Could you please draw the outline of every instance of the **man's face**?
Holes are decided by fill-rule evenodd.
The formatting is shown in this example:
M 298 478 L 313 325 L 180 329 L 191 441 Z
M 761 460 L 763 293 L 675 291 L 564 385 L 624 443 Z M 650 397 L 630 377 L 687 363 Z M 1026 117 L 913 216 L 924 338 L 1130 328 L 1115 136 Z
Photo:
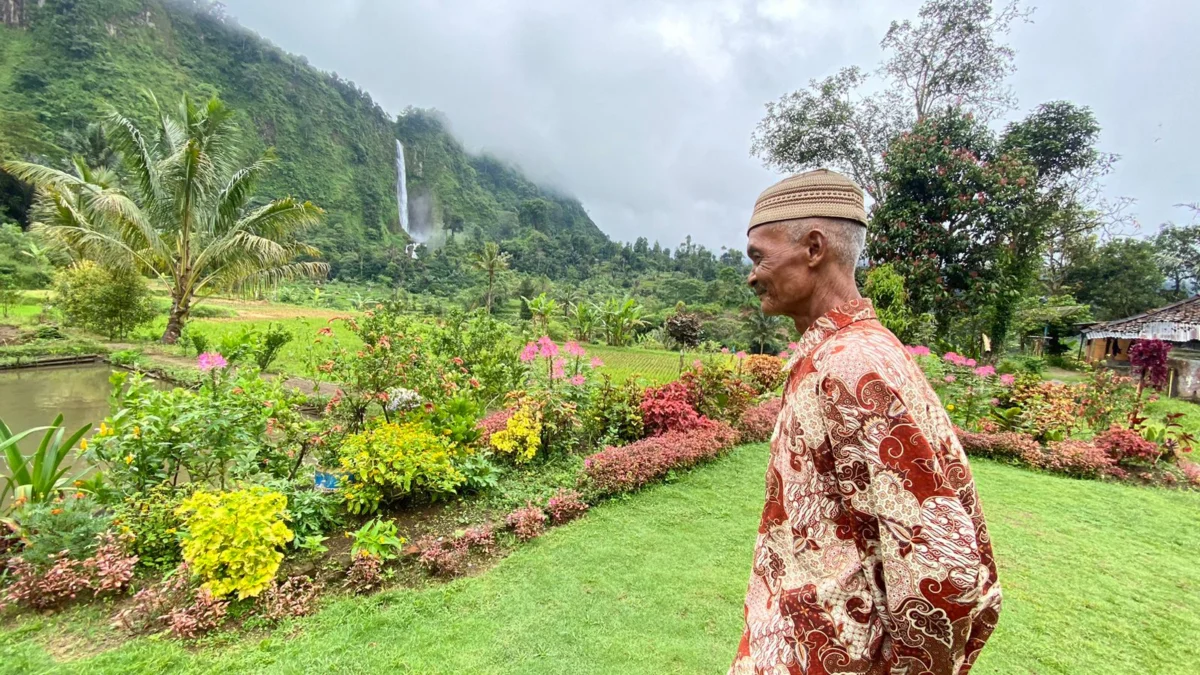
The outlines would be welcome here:
M 760 299 L 762 310 L 766 315 L 787 315 L 794 316 L 812 293 L 813 274 L 810 268 L 808 251 L 805 246 L 792 241 L 787 227 L 775 224 L 754 227 L 750 232 L 747 253 L 753 265 L 747 282 Z

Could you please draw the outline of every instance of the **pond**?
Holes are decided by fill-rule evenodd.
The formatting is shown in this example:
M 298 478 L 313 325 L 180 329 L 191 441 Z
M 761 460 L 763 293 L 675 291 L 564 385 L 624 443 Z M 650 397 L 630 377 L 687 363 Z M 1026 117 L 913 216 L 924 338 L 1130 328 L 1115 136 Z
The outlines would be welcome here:
M 97 364 L 56 368 L 37 368 L 0 371 L 0 417 L 14 434 L 32 427 L 49 425 L 60 412 L 63 416 L 68 435 L 83 424 L 90 424 L 94 429 L 108 414 L 109 378 L 113 370 L 108 364 Z M 20 444 L 25 453 L 35 450 L 42 434 L 32 434 Z

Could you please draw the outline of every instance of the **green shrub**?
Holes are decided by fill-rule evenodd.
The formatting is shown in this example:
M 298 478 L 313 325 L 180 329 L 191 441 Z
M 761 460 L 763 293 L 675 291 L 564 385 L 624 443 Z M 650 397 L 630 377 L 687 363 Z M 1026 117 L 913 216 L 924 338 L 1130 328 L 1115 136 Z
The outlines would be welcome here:
M 89 557 L 96 547 L 98 535 L 108 530 L 113 520 L 94 499 L 82 493 L 76 494 L 52 501 L 26 504 L 13 514 L 13 520 L 18 524 L 20 536 L 25 541 L 21 557 L 39 568 L 49 565 L 49 557 L 67 551 L 69 557 L 77 560 Z
M 453 446 L 446 440 L 433 434 L 423 425 L 414 423 L 400 424 L 383 422 L 375 425 L 365 431 L 347 436 L 339 449 L 339 465 L 351 477 L 342 493 L 349 510 L 355 514 L 375 512 L 381 503 L 416 493 L 423 493 L 435 496 L 452 493 L 465 481 L 465 476 L 452 465 Z
M 335 494 L 303 488 L 297 483 L 292 483 L 282 492 L 286 495 L 289 526 L 295 535 L 296 546 L 320 537 L 340 524 L 339 499 Z
M 165 485 L 159 485 L 127 497 L 116 509 L 114 521 L 122 533 L 131 539 L 130 551 L 139 557 L 138 565 L 145 569 L 167 571 L 175 568 L 182 559 L 180 543 L 183 527 L 183 523 L 176 511 L 183 501 L 183 493 Z
M 57 276 L 55 288 L 55 302 L 69 322 L 117 340 L 126 338 L 137 327 L 153 319 L 155 314 L 146 282 L 137 272 L 126 270 L 108 270 L 85 260 L 64 270 Z
M 204 580 L 204 587 L 216 596 L 225 596 L 236 592 L 239 599 L 255 597 L 264 591 L 274 579 L 283 558 L 281 548 L 293 539 L 293 532 L 285 525 L 287 500 L 284 495 L 259 486 L 221 493 L 199 491 L 186 499 L 175 512 L 185 521 L 186 533 L 183 539 L 183 555 L 194 574 Z
M 294 334 L 279 325 L 271 324 L 264 333 L 256 337 L 255 344 L 252 350 L 253 357 L 260 371 L 266 371 L 277 357 L 281 349 L 294 338 Z
M 352 534 L 353 542 L 351 552 L 352 557 L 356 557 L 361 554 L 365 554 L 381 560 L 389 560 L 398 557 L 401 548 L 406 541 L 402 538 L 397 536 L 398 531 L 395 522 L 373 519 Z

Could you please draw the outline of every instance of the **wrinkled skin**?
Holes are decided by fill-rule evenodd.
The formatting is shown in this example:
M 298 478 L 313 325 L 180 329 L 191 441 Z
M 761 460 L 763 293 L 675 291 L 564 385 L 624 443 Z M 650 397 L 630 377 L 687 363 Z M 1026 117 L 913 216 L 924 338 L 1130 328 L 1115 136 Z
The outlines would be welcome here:
M 821 226 L 825 219 L 813 218 L 812 228 L 798 241 L 793 241 L 787 225 L 788 221 L 759 226 L 749 231 L 747 252 L 753 267 L 746 281 L 760 299 L 763 312 L 768 315 L 786 316 L 794 320 L 797 330 L 803 333 L 814 320 L 833 308 L 860 296 L 856 287 L 853 271 L 836 263 L 829 254 L 829 240 Z

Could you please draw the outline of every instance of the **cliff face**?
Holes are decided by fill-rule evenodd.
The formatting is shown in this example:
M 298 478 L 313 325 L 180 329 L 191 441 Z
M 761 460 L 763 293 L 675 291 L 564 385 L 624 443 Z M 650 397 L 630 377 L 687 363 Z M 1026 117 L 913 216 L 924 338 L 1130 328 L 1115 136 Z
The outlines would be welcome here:
M 405 244 L 397 203 L 396 139 L 402 140 L 409 158 L 410 215 L 429 233 L 482 231 L 487 238 L 513 237 L 534 229 L 546 234 L 580 238 L 595 246 L 609 244 L 576 199 L 555 194 L 532 183 L 512 166 L 466 153 L 436 114 L 413 109 L 395 118 L 352 82 L 312 67 L 304 57 L 287 53 L 226 17 L 218 3 L 197 0 L 0 0 L 0 149 L 0 158 L 18 157 L 62 166 L 72 153 L 86 153 L 86 128 L 113 108 L 153 126 L 152 115 L 142 92 L 149 90 L 168 106 L 185 93 L 200 99 L 216 94 L 232 107 L 255 152 L 272 146 L 280 160 L 261 185 L 261 195 L 293 195 L 314 201 L 328 212 L 325 222 L 312 238 L 335 268 L 370 274 L 372 259 L 386 257 L 381 251 Z M 0 174 L 0 219 L 22 220 L 21 209 L 4 206 L 15 189 Z M 521 208 L 548 203 L 546 218 L 520 218 Z

